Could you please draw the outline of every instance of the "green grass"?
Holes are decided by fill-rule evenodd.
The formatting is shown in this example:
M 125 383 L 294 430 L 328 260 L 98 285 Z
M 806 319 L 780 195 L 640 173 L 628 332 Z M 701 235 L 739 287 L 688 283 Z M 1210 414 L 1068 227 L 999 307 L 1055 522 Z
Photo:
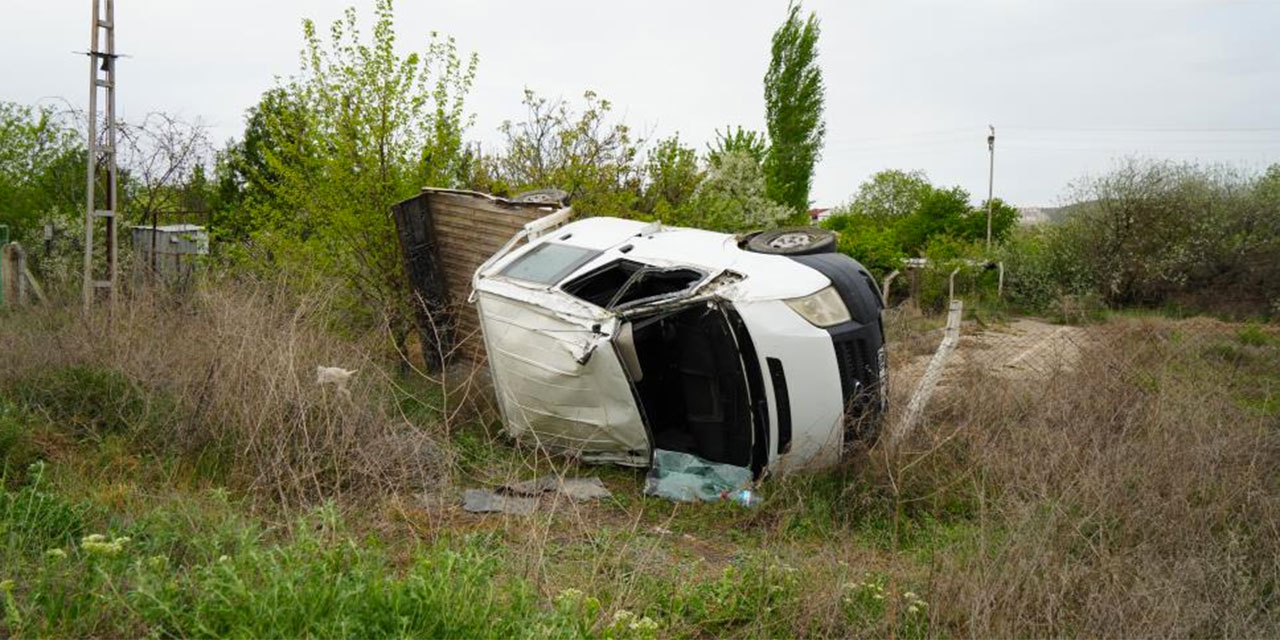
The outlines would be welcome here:
M 1269 332 L 1259 325 L 1255 324 L 1250 324 L 1237 331 L 1236 336 L 1238 341 L 1243 345 L 1257 347 L 1263 347 L 1275 344 L 1280 343 L 1280 339 L 1273 333 Z
M 19 380 L 9 392 L 13 400 L 30 411 L 43 414 L 65 431 L 77 437 L 98 437 L 108 434 L 127 434 L 141 429 L 159 420 L 160 416 L 173 410 L 173 405 L 160 394 L 147 390 L 117 372 L 84 366 L 49 369 L 41 374 Z
M 526 579 L 507 571 L 506 551 L 481 536 L 416 546 L 402 567 L 376 538 L 358 537 L 347 531 L 334 506 L 321 507 L 286 525 L 267 528 L 241 515 L 244 507 L 228 500 L 224 491 L 153 498 L 138 509 L 107 511 L 87 501 L 70 500 L 50 483 L 40 462 L 26 485 L 0 493 L 0 539 L 3 545 L 6 613 L 0 629 L 7 637 L 93 636 L 356 637 L 580 637 L 596 623 L 547 604 Z M 104 543 L 94 544 L 93 534 L 103 536 Z
M 0 634 L 6 637 L 195 637 L 561 637 L 652 638 L 664 629 L 679 629 L 679 635 L 786 630 L 786 619 L 765 612 L 796 595 L 769 588 L 776 563 L 752 560 L 745 564 L 750 590 L 741 591 L 735 568 L 684 584 L 672 593 L 663 573 L 636 575 L 644 597 L 626 597 L 616 590 L 535 583 L 502 534 L 445 533 L 433 540 L 395 539 L 384 544 L 375 532 L 353 530 L 334 504 L 280 523 L 254 515 L 252 505 L 222 487 L 168 482 L 174 465 L 128 449 L 127 440 L 102 424 L 103 418 L 83 415 L 72 431 L 82 435 L 86 425 L 97 425 L 107 434 L 76 443 L 73 456 L 62 451 L 59 462 L 34 461 L 45 453 L 29 435 L 56 426 L 40 413 L 17 409 L 6 401 L 0 414 L 3 462 L 9 471 L 0 484 L 0 548 L 3 555 Z M 571 557 L 590 562 L 630 543 L 635 534 L 621 527 L 603 529 L 585 544 L 553 544 L 548 551 L 572 567 Z M 609 470 L 610 483 L 640 480 L 634 472 Z M 635 575 L 636 567 L 620 560 L 615 578 Z M 722 514 L 754 515 L 715 504 Z
M 973 477 L 961 475 L 976 464 L 960 449 L 947 449 L 892 486 L 865 461 L 843 469 L 771 479 L 760 487 L 765 502 L 753 510 L 726 503 L 688 505 L 642 496 L 644 471 L 540 458 L 493 437 L 492 425 L 462 423 L 450 433 L 451 479 L 440 503 L 418 502 L 416 496 L 381 494 L 303 510 L 279 508 L 226 471 L 225 450 L 181 454 L 145 443 L 148 430 L 170 422 L 165 396 L 109 372 L 72 368 L 46 371 L 0 390 L 0 637 L 579 637 L 583 638 L 726 637 L 927 637 L 964 631 L 954 611 L 942 618 L 945 594 L 928 592 L 938 566 L 993 560 L 1009 531 L 992 512 L 981 527 Z M 1170 330 L 1173 359 L 1149 377 L 1144 369 L 1126 381 L 1154 394 L 1181 388 L 1221 390 L 1240 407 L 1274 417 L 1280 410 L 1280 343 L 1267 328 L 1251 326 L 1193 339 Z M 522 519 L 466 515 L 447 502 L 463 488 L 549 472 L 553 469 L 572 475 L 599 475 L 615 498 Z M 1074 553 L 1087 554 L 1094 539 L 1111 535 L 1117 522 L 1072 514 Z M 433 418 L 429 390 L 406 386 L 396 401 L 407 420 L 425 427 Z M 982 318 L 999 321 L 998 310 Z
M 569 468 L 569 473 L 600 474 L 618 497 L 599 506 L 599 520 L 544 545 L 542 562 L 534 567 L 522 550 L 527 526 L 493 528 L 494 519 L 476 519 L 478 531 L 444 529 L 427 539 L 364 524 L 371 512 L 341 511 L 332 503 L 296 516 L 255 508 L 252 502 L 189 464 L 130 447 L 130 439 L 80 406 L 50 421 L 47 391 L 30 411 L 0 402 L 0 441 L 7 475 L 0 484 L 0 577 L 4 607 L 0 637 L 565 637 L 608 638 L 788 636 L 807 625 L 811 598 L 862 575 L 860 564 L 832 573 L 830 563 L 811 563 L 806 551 L 846 531 L 852 522 L 831 515 L 848 503 L 847 478 L 840 474 L 803 476 L 769 485 L 766 505 L 750 511 L 731 504 L 679 505 L 639 495 L 644 473 L 616 467 Z M 486 463 L 509 466 L 519 460 L 515 451 L 485 438 L 479 425 L 462 430 L 457 439 L 472 460 L 458 469 L 462 485 Z M 883 629 L 885 614 L 856 608 L 832 610 L 818 635 L 846 636 L 856 628 Z M 55 432 L 64 415 L 81 416 L 53 462 L 39 433 Z M 687 548 L 686 533 L 724 553 L 710 560 L 700 548 Z M 852 536 L 874 547 L 872 526 Z M 652 532 L 657 525 L 678 532 L 663 536 Z M 95 425 L 96 437 L 83 438 L 87 425 Z M 554 527 L 576 525 L 556 517 Z M 919 637 L 901 624 L 900 635 Z

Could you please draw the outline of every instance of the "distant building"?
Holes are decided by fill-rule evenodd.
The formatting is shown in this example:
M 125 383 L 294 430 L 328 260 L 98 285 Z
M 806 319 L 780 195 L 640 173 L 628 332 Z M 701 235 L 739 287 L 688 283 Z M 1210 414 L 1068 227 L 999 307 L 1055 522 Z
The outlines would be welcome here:
M 1035 225 L 1044 224 L 1050 222 L 1048 208 L 1040 207 L 1017 207 L 1019 214 L 1019 222 L 1023 225 Z
M 831 216 L 832 208 L 813 208 L 809 210 L 810 223 L 815 225 Z

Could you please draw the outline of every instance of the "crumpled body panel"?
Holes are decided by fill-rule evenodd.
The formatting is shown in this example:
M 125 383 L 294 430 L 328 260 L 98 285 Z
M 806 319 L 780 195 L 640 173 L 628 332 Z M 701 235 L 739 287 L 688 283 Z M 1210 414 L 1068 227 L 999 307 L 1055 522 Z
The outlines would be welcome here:
M 649 457 L 648 437 L 625 372 L 608 339 L 612 326 L 603 327 L 600 334 L 593 331 L 589 320 L 570 317 L 526 302 L 518 302 L 494 293 L 478 291 L 478 304 L 498 398 L 510 435 L 548 447 L 580 453 L 586 458 L 644 465 Z

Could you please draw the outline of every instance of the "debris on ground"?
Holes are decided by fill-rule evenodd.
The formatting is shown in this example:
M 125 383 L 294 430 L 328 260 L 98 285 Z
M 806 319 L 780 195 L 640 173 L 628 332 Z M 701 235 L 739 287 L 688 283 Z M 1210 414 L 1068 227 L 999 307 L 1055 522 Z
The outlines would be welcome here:
M 753 476 L 750 469 L 727 464 L 714 463 L 688 453 L 655 449 L 652 466 L 646 478 L 644 494 L 679 501 L 720 501 L 726 493 L 735 491 L 749 484 Z
M 745 508 L 753 508 L 759 506 L 763 500 L 758 492 L 746 488 L 735 491 L 722 493 L 722 499 L 731 502 Z
M 547 475 L 535 479 L 506 485 L 501 488 L 505 492 L 521 495 L 534 496 L 549 492 L 558 492 L 574 500 L 588 500 L 612 497 L 611 493 L 598 477 L 580 478 L 564 478 L 554 475 Z
M 464 492 L 463 503 L 463 510 L 474 513 L 506 513 L 516 515 L 529 515 L 536 509 L 538 502 L 536 498 L 504 495 L 496 492 L 482 489 L 468 489 Z
M 551 492 L 558 493 L 574 500 L 594 500 L 613 496 L 598 477 L 578 478 L 564 478 L 554 475 L 547 475 L 535 479 L 503 485 L 495 491 L 483 489 L 468 489 L 464 492 L 463 509 L 473 513 L 506 513 L 516 515 L 528 515 L 537 509 L 540 495 Z

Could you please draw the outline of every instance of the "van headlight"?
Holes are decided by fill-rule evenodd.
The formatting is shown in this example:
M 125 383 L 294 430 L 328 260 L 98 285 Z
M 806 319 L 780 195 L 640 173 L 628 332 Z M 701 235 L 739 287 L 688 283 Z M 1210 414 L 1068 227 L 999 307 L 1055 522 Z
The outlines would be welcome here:
M 803 297 L 783 300 L 788 306 L 811 323 L 819 327 L 824 328 L 851 321 L 851 315 L 838 293 L 833 286 L 829 286 L 813 294 Z

